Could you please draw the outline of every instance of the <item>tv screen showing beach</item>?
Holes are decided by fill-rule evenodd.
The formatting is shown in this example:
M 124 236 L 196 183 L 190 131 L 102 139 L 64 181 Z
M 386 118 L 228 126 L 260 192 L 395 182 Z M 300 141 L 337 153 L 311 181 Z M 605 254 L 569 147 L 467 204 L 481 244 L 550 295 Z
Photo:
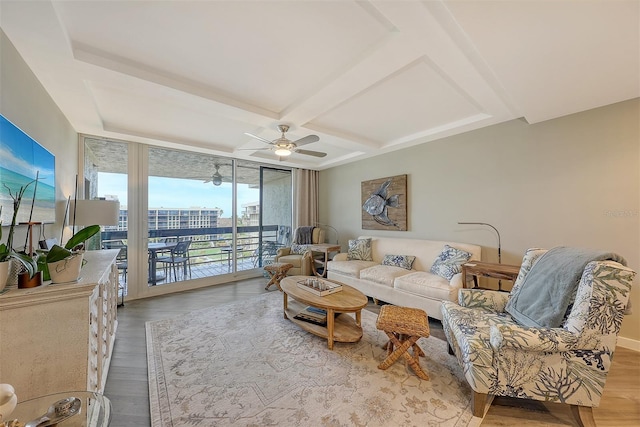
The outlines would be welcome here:
M 21 186 L 25 186 L 39 177 L 37 181 L 30 184 L 24 194 L 16 222 L 25 222 L 29 221 L 46 223 L 55 222 L 55 158 L 52 154 L 0 114 L 0 205 L 2 209 L 1 220 L 3 226 L 10 225 L 13 213 L 13 201 L 10 194 L 16 194 Z

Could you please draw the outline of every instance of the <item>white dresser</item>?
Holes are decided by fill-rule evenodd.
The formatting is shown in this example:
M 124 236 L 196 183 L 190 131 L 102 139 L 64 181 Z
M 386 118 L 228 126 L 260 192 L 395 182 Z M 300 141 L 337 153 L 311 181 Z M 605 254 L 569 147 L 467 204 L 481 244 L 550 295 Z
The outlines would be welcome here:
M 100 392 L 104 389 L 114 343 L 117 321 L 118 272 L 115 262 L 118 250 L 86 251 L 85 256 L 86 263 L 82 269 L 80 279 L 77 283 L 65 284 L 49 284 L 29 289 L 12 289 L 0 296 L 0 382 L 13 385 L 20 401 L 54 393 L 83 390 Z

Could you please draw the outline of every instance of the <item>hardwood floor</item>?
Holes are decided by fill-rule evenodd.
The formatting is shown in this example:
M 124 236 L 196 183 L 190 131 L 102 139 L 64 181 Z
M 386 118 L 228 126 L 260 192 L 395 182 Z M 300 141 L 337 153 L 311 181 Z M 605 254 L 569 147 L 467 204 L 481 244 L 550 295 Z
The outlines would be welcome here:
M 104 394 L 111 400 L 113 407 L 112 427 L 146 427 L 150 425 L 145 326 L 145 322 L 171 317 L 202 308 L 220 305 L 268 292 L 279 292 L 272 287 L 270 291 L 264 291 L 267 279 L 261 277 L 253 279 L 175 294 L 128 302 L 117 310 L 119 322 L 111 365 Z M 600 407 L 593 410 L 598 427 L 640 426 L 640 353 L 618 347 L 614 359 Z M 512 399 L 496 399 L 481 426 L 569 426 L 576 425 L 566 405 L 543 405 L 537 402 L 528 403 Z M 432 336 L 443 338 L 436 321 L 432 327 Z M 370 303 L 369 309 L 377 312 L 377 307 Z

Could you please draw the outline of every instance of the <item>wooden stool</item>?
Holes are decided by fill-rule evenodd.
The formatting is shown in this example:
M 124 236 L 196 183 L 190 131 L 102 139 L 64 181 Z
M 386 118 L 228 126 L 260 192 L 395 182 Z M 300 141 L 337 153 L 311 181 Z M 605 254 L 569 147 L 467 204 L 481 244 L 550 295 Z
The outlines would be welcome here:
M 427 314 L 421 309 L 385 305 L 381 307 L 376 324 L 377 329 L 384 331 L 390 339 L 386 346 L 387 350 L 387 356 L 385 360 L 377 366 L 384 371 L 402 356 L 406 360 L 418 377 L 425 380 L 429 380 L 429 376 L 421 368 L 419 364 L 419 356 L 424 356 L 424 353 L 416 343 L 420 337 L 429 337 L 430 333 Z M 413 348 L 413 357 L 408 352 L 409 348 Z
M 270 280 L 264 289 L 267 290 L 273 283 L 281 290 L 280 286 L 280 282 L 286 275 L 289 269 L 293 268 L 293 265 L 289 263 L 271 263 L 273 264 L 265 265 L 264 270 L 270 275 Z

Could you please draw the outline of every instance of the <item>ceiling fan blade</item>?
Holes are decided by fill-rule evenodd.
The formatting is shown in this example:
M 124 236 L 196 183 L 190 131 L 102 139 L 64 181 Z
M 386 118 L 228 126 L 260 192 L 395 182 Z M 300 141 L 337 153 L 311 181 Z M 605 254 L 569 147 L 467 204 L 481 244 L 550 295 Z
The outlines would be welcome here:
M 261 141 L 268 144 L 273 144 L 272 141 L 270 141 L 266 139 L 256 135 L 249 133 L 245 132 L 245 135 L 252 137 Z
M 319 137 L 316 135 L 309 135 L 307 136 L 299 139 L 293 142 L 294 143 L 299 147 L 300 146 L 319 141 Z
M 245 149 L 239 148 L 235 150 L 239 151 L 253 151 L 268 150 L 272 150 L 272 148 L 268 148 L 266 147 L 264 148 L 243 148 Z
M 310 156 L 319 157 L 321 158 L 326 156 L 327 154 L 323 152 L 314 151 L 308 150 L 304 150 L 298 149 L 294 151 L 299 154 L 310 155 Z

